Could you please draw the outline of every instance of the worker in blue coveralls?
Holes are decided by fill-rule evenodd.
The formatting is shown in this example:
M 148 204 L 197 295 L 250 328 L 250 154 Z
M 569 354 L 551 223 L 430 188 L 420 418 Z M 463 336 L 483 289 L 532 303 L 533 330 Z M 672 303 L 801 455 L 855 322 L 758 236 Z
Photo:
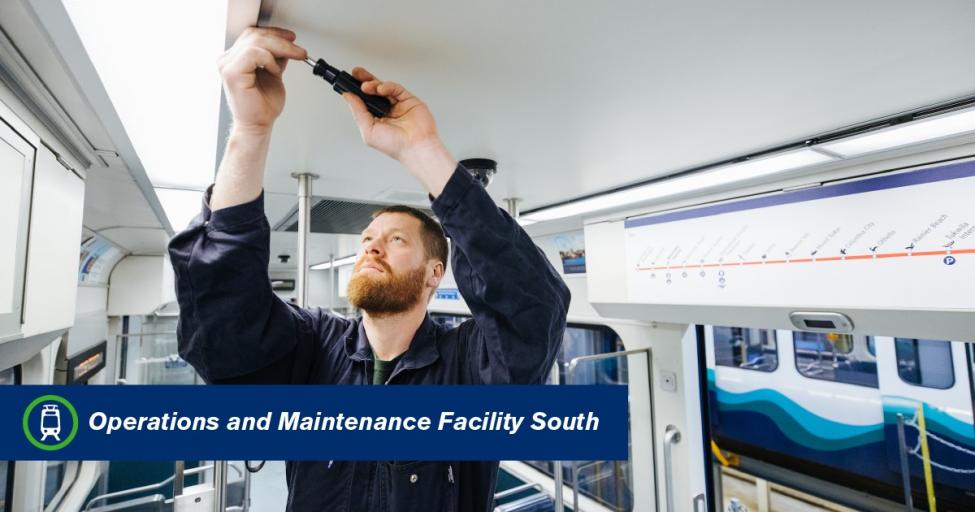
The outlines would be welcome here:
M 360 318 L 344 319 L 317 308 L 308 310 L 282 301 L 272 291 L 268 275 L 270 228 L 263 209 L 262 182 L 272 126 L 285 104 L 282 75 L 289 60 L 305 60 L 307 51 L 294 43 L 295 33 L 278 28 L 252 28 L 245 31 L 218 63 L 234 123 L 214 185 L 206 193 L 202 213 L 169 243 L 175 273 L 180 314 L 178 332 L 180 353 L 209 383 L 306 384 L 541 384 L 554 363 L 562 340 L 570 297 L 567 287 L 538 247 L 513 219 L 495 205 L 487 193 L 444 147 L 428 106 L 397 83 L 381 80 L 360 67 L 352 71 L 366 93 L 387 97 L 393 106 L 387 117 L 374 118 L 356 95 L 344 94 L 364 143 L 400 162 L 428 191 L 440 224 L 417 209 L 397 205 L 379 210 L 363 233 L 348 289 L 348 301 L 362 312 Z M 297 461 L 287 463 L 288 511 L 492 511 L 498 462 L 325 462 Z M 445 273 L 449 253 L 445 233 L 452 241 L 450 260 L 458 286 L 474 317 L 449 330 L 433 322 L 425 309 Z

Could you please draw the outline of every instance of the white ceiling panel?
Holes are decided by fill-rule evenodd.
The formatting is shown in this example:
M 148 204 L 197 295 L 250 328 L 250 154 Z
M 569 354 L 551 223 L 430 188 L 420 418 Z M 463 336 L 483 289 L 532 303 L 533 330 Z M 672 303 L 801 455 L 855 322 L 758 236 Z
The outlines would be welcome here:
M 499 173 L 489 190 L 495 198 L 524 197 L 524 210 L 751 152 L 875 118 L 975 93 L 975 69 L 969 62 L 975 47 L 975 1 L 916 2 L 908 1 L 656 2 L 625 0 L 610 3 L 568 2 L 556 0 L 473 2 L 438 0 L 392 3 L 373 0 L 340 4 L 296 0 L 276 3 L 268 24 L 292 28 L 313 57 L 322 57 L 343 70 L 361 64 L 383 78 L 402 82 L 431 106 L 445 141 L 456 158 L 489 157 L 499 161 Z M 303 63 L 292 62 L 287 72 L 288 104 L 276 127 L 270 155 L 267 185 L 272 192 L 294 193 L 293 171 L 311 171 L 323 176 L 315 185 L 316 195 L 373 200 L 387 188 L 416 193 L 422 189 L 397 164 L 363 146 L 343 101 Z

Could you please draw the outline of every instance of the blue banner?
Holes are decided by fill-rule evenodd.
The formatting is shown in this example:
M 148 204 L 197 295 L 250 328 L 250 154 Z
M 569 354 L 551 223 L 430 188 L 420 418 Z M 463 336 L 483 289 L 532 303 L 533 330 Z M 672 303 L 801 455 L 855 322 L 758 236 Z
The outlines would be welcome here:
M 627 456 L 627 387 L 618 386 L 287 386 L 13 386 L 0 388 L 0 410 L 7 411 L 0 419 L 0 460 L 538 460 L 625 460 Z

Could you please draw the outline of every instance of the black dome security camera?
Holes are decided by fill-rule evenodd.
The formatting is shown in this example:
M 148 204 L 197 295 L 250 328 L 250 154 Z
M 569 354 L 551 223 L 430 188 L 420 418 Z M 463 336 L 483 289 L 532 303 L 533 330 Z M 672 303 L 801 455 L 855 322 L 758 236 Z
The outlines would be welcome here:
M 290 255 L 288 254 L 279 254 L 278 257 L 281 263 L 286 263 L 289 261 L 290 257 Z
M 497 161 L 485 158 L 468 158 L 458 162 L 467 169 L 483 187 L 487 188 L 497 171 Z

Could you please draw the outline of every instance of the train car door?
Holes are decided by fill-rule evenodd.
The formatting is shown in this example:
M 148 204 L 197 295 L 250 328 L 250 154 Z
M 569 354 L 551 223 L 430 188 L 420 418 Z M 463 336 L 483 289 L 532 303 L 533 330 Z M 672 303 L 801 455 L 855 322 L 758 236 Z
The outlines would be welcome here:
M 973 421 L 972 389 L 968 358 L 965 343 L 925 339 L 876 337 L 877 361 L 882 361 L 878 373 L 884 413 L 884 429 L 888 465 L 892 471 L 902 474 L 900 452 L 905 449 L 915 504 L 926 503 L 923 459 L 920 438 L 922 419 L 926 430 L 932 479 L 939 509 L 970 506 L 975 500 L 975 427 Z M 904 419 L 905 444 L 902 448 L 898 435 L 898 414 Z

